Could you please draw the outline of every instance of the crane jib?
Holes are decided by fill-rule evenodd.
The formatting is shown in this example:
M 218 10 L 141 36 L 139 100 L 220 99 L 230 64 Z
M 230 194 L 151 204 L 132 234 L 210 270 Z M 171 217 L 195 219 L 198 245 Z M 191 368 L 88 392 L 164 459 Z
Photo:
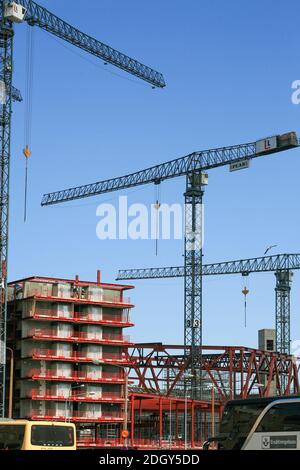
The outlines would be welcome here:
M 296 270 L 300 269 L 300 254 L 281 254 L 248 259 L 220 262 L 221 263 L 204 264 L 202 267 L 202 276 L 240 274 L 247 275 L 251 273 L 286 271 Z M 148 279 L 171 278 L 182 278 L 185 274 L 185 270 L 184 266 L 178 266 L 176 267 L 163 267 L 119 270 L 117 280 L 137 280 Z
M 31 0 L 18 0 L 18 2 L 13 2 L 16 6 L 21 5 L 25 10 L 23 22 L 24 20 L 30 25 L 37 26 L 85 51 L 102 59 L 107 63 L 109 63 L 149 83 L 154 87 L 160 88 L 164 88 L 166 85 L 163 74 L 149 67 L 104 43 L 84 33 L 52 13 L 48 10 L 35 2 Z M 17 16 L 15 22 L 20 22 Z
M 89 197 L 142 185 L 154 183 L 168 179 L 186 175 L 198 171 L 203 171 L 235 163 L 260 157 L 298 147 L 298 139 L 295 132 L 289 132 L 289 133 L 263 139 L 250 143 L 195 152 L 180 158 L 167 162 L 130 174 L 94 183 L 45 194 L 42 199 L 41 205 L 46 206 Z

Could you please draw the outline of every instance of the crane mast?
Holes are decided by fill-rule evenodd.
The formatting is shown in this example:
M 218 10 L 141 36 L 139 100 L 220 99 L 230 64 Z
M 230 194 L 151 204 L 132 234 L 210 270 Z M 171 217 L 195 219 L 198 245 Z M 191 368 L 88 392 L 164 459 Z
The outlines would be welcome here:
M 11 141 L 11 124 L 12 102 L 12 78 L 13 56 L 13 40 L 14 32 L 11 22 L 4 18 L 4 2 L 1 0 L 0 9 L 0 19 L 1 23 L 0 34 L 0 53 L 1 57 L 0 64 L 0 75 L 3 81 L 3 89 L 1 94 L 0 113 L 1 150 L 0 171 L 0 343 L 1 354 L 0 363 L 0 384 L 1 388 L 0 409 L 0 417 L 4 417 L 5 409 L 5 388 L 6 366 L 6 333 L 7 311 L 7 271 L 9 216 L 9 181 L 10 163 Z
M 26 22 L 32 26 L 37 26 L 108 63 L 113 65 L 139 78 L 155 87 L 162 88 L 166 86 L 163 75 L 155 70 L 80 31 L 32 0 L 18 0 L 18 2 L 8 2 L 4 0 L 0 0 L 0 82 L 1 86 L 0 93 L 0 137 L 1 141 L 0 170 L 0 418 L 5 416 L 5 390 L 6 368 L 6 335 L 7 313 L 7 266 L 9 230 L 9 180 L 11 149 L 11 124 L 12 100 L 21 101 L 22 97 L 17 89 L 12 86 L 13 74 L 13 51 L 14 23 Z
M 191 390 L 192 397 L 196 399 L 196 391 L 200 391 L 197 397 L 201 399 L 201 393 L 202 389 L 201 385 L 202 347 L 195 347 L 202 344 L 202 245 L 203 241 L 202 230 L 202 201 L 204 190 L 204 181 L 206 184 L 206 174 L 199 172 L 194 172 L 186 175 L 185 210 L 185 228 L 184 271 L 184 340 L 185 352 L 186 358 L 190 353 L 190 375 L 192 385 Z

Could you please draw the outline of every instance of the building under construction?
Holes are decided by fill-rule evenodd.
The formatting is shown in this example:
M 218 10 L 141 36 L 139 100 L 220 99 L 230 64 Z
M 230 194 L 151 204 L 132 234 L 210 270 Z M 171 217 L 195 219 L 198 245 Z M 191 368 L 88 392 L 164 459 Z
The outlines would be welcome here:
M 120 424 L 123 420 L 124 398 L 123 394 L 124 374 L 123 365 L 127 363 L 127 358 L 124 354 L 124 347 L 129 345 L 129 337 L 123 335 L 123 328 L 131 326 L 130 313 L 132 306 L 129 299 L 124 297 L 124 293 L 130 286 L 101 283 L 99 272 L 97 282 L 82 282 L 77 278 L 73 280 L 33 277 L 14 282 L 9 285 L 8 345 L 14 353 L 14 398 L 13 417 L 19 417 L 40 420 L 72 421 L 78 423 L 98 423 L 97 434 L 105 436 L 109 427 L 119 436 Z
M 73 280 L 33 277 L 9 283 L 8 345 L 13 354 L 8 360 L 7 372 L 12 365 L 13 374 L 7 374 L 7 402 L 12 408 L 12 417 L 36 420 L 71 421 L 77 423 L 79 447 L 121 447 L 125 445 L 135 448 L 201 448 L 203 440 L 217 430 L 223 407 L 228 399 L 258 395 L 263 396 L 299 393 L 299 366 L 292 356 L 274 352 L 275 337 L 273 329 L 260 331 L 260 349 L 251 349 L 244 347 L 202 346 L 202 388 L 201 399 L 195 398 L 185 379 L 190 370 L 190 357 L 181 345 L 164 345 L 160 343 L 134 344 L 123 333 L 123 329 L 133 326 L 130 314 L 133 304 L 123 294 L 133 286 L 102 283 L 98 271 L 97 282 L 83 282 L 77 277 Z M 129 429 L 129 438 L 125 440 L 121 433 L 124 428 Z

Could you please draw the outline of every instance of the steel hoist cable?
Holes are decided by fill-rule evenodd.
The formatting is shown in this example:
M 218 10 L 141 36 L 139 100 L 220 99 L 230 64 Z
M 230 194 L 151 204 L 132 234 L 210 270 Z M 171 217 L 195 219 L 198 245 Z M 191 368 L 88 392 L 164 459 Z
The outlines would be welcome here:
M 34 54 L 34 28 L 28 25 L 27 27 L 26 44 L 26 73 L 25 96 L 24 130 L 24 145 L 23 154 L 25 157 L 25 173 L 24 196 L 24 222 L 26 222 L 27 216 L 27 206 L 28 184 L 28 162 L 31 155 L 31 145 L 32 123 L 32 104 L 33 82 L 34 60 L 33 62 Z
M 244 326 L 246 329 L 247 325 L 247 297 L 249 293 L 248 281 L 249 277 L 247 273 L 243 274 L 242 273 L 243 280 L 244 278 L 244 286 L 242 292 L 242 293 L 244 296 Z

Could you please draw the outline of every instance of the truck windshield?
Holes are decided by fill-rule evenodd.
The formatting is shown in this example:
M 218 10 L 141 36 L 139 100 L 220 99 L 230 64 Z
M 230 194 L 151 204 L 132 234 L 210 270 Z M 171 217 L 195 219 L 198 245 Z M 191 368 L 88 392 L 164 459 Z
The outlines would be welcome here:
M 22 447 L 24 438 L 25 430 L 25 425 L 8 425 L 0 424 L 0 450 L 20 450 Z
M 38 425 L 33 425 L 31 429 L 31 444 L 36 446 L 61 447 L 68 447 L 74 445 L 74 429 L 70 426 Z
M 220 437 L 222 437 L 220 444 L 221 448 L 228 449 L 237 450 L 241 449 L 251 429 L 259 415 L 264 409 L 266 405 L 265 403 L 248 403 L 246 404 L 228 404 L 225 408 L 220 429 Z

